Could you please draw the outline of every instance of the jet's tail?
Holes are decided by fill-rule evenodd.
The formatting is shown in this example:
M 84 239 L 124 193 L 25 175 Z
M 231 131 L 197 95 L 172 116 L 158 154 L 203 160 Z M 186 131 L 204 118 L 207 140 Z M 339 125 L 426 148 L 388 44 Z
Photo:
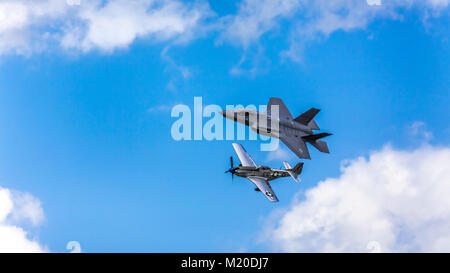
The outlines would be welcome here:
M 299 177 L 297 177 L 301 174 L 303 167 L 304 162 L 301 162 L 295 165 L 293 169 L 288 162 L 283 162 L 284 166 L 285 166 L 286 170 L 296 182 L 300 182 L 301 181 Z
M 320 129 L 316 122 L 315 123 L 314 117 L 318 114 L 320 110 L 315 108 L 312 108 L 307 111 L 303 113 L 294 119 L 296 121 L 302 124 L 307 126 L 311 129 L 314 130 L 318 130 Z
M 332 135 L 329 133 L 318 133 L 320 134 L 316 134 L 304 136 L 301 138 L 305 141 L 308 142 L 318 150 L 321 152 L 325 153 L 329 153 L 329 149 L 327 143 L 324 141 L 318 139 L 320 139 Z
M 308 127 L 313 130 L 320 130 L 319 126 L 317 124 L 313 118 L 308 124 Z
M 319 140 L 313 143 L 310 144 L 315 147 L 315 148 L 321 152 L 326 153 L 330 153 L 329 150 L 327 143 L 324 141 Z
M 314 108 L 312 108 L 307 111 L 303 113 L 294 119 L 295 121 L 300 123 L 304 125 L 309 127 L 314 130 L 318 130 L 319 128 L 317 124 L 314 120 L 314 118 L 320 111 L 321 110 Z

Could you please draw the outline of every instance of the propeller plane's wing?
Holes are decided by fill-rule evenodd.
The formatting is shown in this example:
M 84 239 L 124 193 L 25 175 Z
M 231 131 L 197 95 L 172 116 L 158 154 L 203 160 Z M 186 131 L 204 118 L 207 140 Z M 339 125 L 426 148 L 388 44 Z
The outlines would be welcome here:
M 277 197 L 271 187 L 269 183 L 264 178 L 258 177 L 248 177 L 249 180 L 254 183 L 261 192 L 267 197 L 269 201 L 273 202 L 277 202 L 279 201 Z
M 250 181 L 254 183 L 259 190 L 260 191 L 267 197 L 269 201 L 274 202 L 278 202 L 278 198 L 276 196 L 267 180 L 265 178 L 254 176 L 249 176 L 251 177 L 247 177 Z M 243 146 L 237 143 L 233 143 L 233 148 L 235 149 L 236 153 L 237 154 L 242 165 L 242 166 L 253 167 L 257 167 L 257 166 L 253 160 L 247 152 L 243 147 Z
M 243 147 L 242 145 L 237 143 L 233 143 L 232 145 L 236 152 L 242 165 L 243 166 L 256 167 L 256 164 L 247 152 Z

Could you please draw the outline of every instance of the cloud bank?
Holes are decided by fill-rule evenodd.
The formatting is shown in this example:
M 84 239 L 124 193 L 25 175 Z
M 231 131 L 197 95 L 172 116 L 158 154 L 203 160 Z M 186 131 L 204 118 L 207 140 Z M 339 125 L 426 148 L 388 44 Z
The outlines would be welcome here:
M 296 202 L 280 215 L 276 224 L 267 230 L 264 238 L 271 238 L 271 243 L 277 246 L 277 250 L 292 252 L 366 252 L 375 242 L 382 252 L 450 252 L 450 179 L 450 148 L 443 148 L 428 146 L 412 151 L 402 151 L 386 146 L 382 150 L 372 153 L 367 159 L 362 157 L 345 163 L 338 178 L 328 178 L 304 194 L 304 199 Z
M 39 244 L 37 240 L 31 239 L 27 231 L 23 228 L 18 226 L 20 224 L 29 224 L 32 226 L 36 226 L 40 224 L 44 218 L 44 214 L 39 200 L 27 193 L 16 192 L 5 188 L 0 188 L 0 253 L 14 253 L 23 252 L 27 253 L 32 252 L 46 252 L 46 248 Z
M 380 5 L 364 0 L 242 0 L 238 5 L 236 13 L 218 17 L 211 9 L 207 1 L 154 0 L 94 0 L 88 1 L 80 0 L 77 6 L 78 0 L 2 0 L 0 4 L 0 54 L 19 54 L 28 55 L 34 52 L 40 52 L 56 46 L 70 52 L 78 52 L 85 53 L 94 50 L 107 53 L 111 53 L 118 49 L 127 48 L 137 40 L 142 39 L 152 42 L 177 43 L 186 43 L 204 35 L 212 33 L 218 34 L 218 41 L 240 46 L 246 49 L 258 43 L 264 34 L 279 30 L 281 22 L 288 22 L 287 33 L 283 39 L 290 39 L 290 47 L 283 54 L 296 60 L 304 42 L 322 36 L 327 36 L 338 30 L 347 31 L 364 28 L 371 22 L 379 18 L 402 19 L 402 11 L 414 8 L 420 10 L 424 17 L 439 16 L 450 5 L 450 0 L 399 0 L 381 1 Z

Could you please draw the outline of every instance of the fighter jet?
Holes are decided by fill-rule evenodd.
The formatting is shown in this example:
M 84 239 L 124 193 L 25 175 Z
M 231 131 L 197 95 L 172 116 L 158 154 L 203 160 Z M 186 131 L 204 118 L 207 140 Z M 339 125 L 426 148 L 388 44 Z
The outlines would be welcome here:
M 309 143 L 321 152 L 329 153 L 328 144 L 320 139 L 332 134 L 328 133 L 324 133 L 314 134 L 313 130 L 318 130 L 320 129 L 314 119 L 320 110 L 315 108 L 312 108 L 295 118 L 293 118 L 290 112 L 281 99 L 277 98 L 270 98 L 266 111 L 262 112 L 246 109 L 224 110 L 219 113 L 226 118 L 250 127 L 254 131 L 259 134 L 278 138 L 291 150 L 300 158 L 311 159 L 306 143 Z M 274 114 L 276 108 L 278 108 L 278 115 Z M 276 126 L 271 126 L 274 124 L 279 124 Z
M 233 143 L 234 149 L 240 160 L 241 164 L 235 167 L 233 164 L 233 158 L 231 155 L 230 159 L 231 167 L 224 173 L 231 173 L 233 179 L 235 175 L 249 179 L 252 182 L 256 185 L 255 191 L 260 191 L 272 202 L 278 202 L 278 199 L 270 186 L 269 181 L 282 177 L 286 177 L 291 176 L 296 182 L 300 182 L 300 178 L 298 177 L 302 171 L 303 167 L 303 162 L 298 163 L 293 169 L 288 162 L 283 162 L 285 169 L 275 169 L 265 166 L 257 166 L 250 156 L 243 147 L 243 146 L 237 143 Z

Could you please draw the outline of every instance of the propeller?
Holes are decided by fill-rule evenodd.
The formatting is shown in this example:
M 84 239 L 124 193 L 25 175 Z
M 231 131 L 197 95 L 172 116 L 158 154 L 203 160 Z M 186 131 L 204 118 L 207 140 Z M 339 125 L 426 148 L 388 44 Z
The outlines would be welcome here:
M 234 179 L 234 174 L 235 170 L 233 162 L 233 158 L 234 157 L 230 156 L 230 167 L 231 165 L 230 170 L 229 168 L 226 172 L 225 170 L 225 173 L 231 173 L 232 175 L 232 182 Z

